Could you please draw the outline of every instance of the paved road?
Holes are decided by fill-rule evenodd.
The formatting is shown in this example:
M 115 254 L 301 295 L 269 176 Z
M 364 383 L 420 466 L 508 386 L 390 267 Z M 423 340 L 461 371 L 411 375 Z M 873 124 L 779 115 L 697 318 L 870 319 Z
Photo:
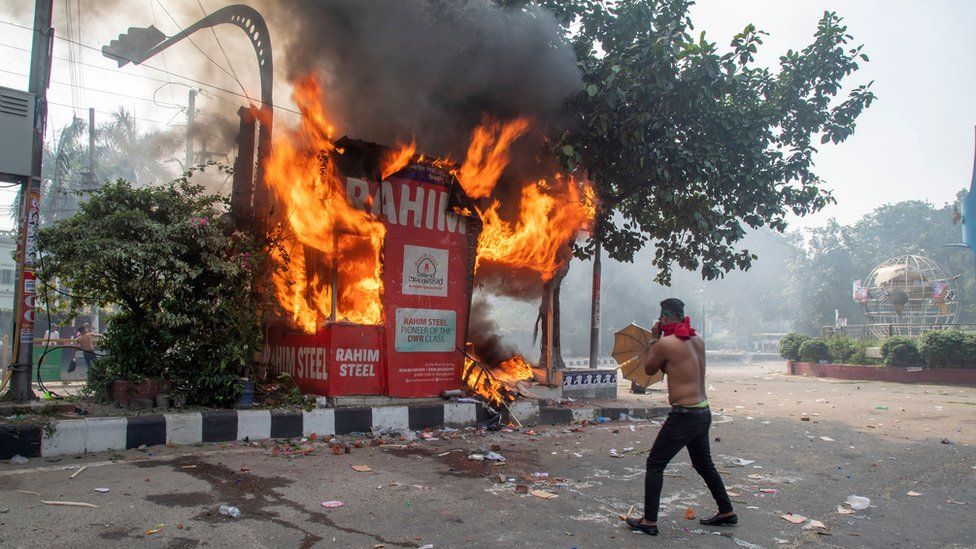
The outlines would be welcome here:
M 713 503 L 683 453 L 673 462 L 665 482 L 661 537 L 653 538 L 626 531 L 615 516 L 641 503 L 644 455 L 659 427 L 649 422 L 616 422 L 573 430 L 564 426 L 536 429 L 536 434 L 456 432 L 403 449 L 365 447 L 337 457 L 323 444 L 314 444 L 315 454 L 299 457 L 274 456 L 274 447 L 236 444 L 131 451 L 50 462 L 38 458 L 25 465 L 0 464 L 0 512 L 0 547 L 119 547 L 422 547 L 643 547 L 651 545 L 721 547 L 839 546 L 844 547 L 972 547 L 976 538 L 976 451 L 976 391 L 968 388 L 826 381 L 780 375 L 781 365 L 713 367 L 710 397 L 720 416 L 715 417 L 713 451 L 733 496 L 742 523 L 734 529 L 704 528 L 682 517 L 689 506 L 700 515 L 713 512 Z M 830 532 L 817 533 L 779 518 L 788 511 L 824 522 Z M 872 508 L 843 516 L 836 509 L 850 494 L 870 497 Z M 507 460 L 504 465 L 468 460 L 468 453 L 488 449 L 495 443 Z M 47 506 L 41 500 L 67 500 L 98 504 L 98 509 Z M 516 483 L 559 495 L 549 500 L 514 492 Z M 243 516 L 234 520 L 216 512 L 221 502 L 239 506 Z M 626 400 L 660 404 L 662 393 L 624 396 Z M 320 502 L 341 499 L 343 507 L 326 510 Z M 64 467 L 88 465 L 75 479 Z M 618 459 L 609 453 L 634 447 L 634 452 Z M 732 466 L 734 458 L 755 460 L 754 465 Z M 354 472 L 352 465 L 369 465 L 371 472 Z M 549 479 L 533 478 L 532 473 L 548 473 Z

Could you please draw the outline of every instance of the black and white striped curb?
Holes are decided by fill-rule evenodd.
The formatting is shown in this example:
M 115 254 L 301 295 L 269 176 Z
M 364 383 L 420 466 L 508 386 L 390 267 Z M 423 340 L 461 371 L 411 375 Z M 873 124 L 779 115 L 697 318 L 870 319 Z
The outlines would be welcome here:
M 167 444 L 180 445 L 215 442 L 296 438 L 315 434 L 321 436 L 338 435 L 387 429 L 415 430 L 473 426 L 490 418 L 491 412 L 477 403 L 444 403 L 423 405 L 322 409 L 307 411 L 277 410 L 235 410 L 161 414 L 156 415 L 58 420 L 42 425 L 14 424 L 0 424 L 0 459 L 9 459 L 17 454 L 27 458 L 72 455 Z M 545 406 L 536 401 L 518 401 L 511 404 L 511 412 L 524 426 L 568 423 L 585 419 L 594 420 L 602 416 L 618 421 L 624 414 L 634 417 L 651 417 L 666 414 L 667 408 L 570 408 Z

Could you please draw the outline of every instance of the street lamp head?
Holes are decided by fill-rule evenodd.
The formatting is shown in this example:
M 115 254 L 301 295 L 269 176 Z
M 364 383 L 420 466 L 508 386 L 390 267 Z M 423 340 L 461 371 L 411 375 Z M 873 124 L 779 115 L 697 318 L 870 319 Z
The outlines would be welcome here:
M 110 41 L 109 45 L 102 47 L 102 55 L 116 61 L 120 68 L 130 62 L 138 65 L 153 55 L 152 50 L 166 39 L 166 35 L 153 26 L 145 28 L 139 27 L 129 27 L 127 32 L 120 35 L 118 39 Z

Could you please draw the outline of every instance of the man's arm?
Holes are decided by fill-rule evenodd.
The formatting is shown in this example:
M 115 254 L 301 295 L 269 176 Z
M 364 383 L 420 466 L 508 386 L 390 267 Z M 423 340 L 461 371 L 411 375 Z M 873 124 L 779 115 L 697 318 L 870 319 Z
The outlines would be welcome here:
M 666 357 L 659 339 L 655 343 L 651 345 L 648 351 L 642 359 L 641 367 L 647 375 L 655 375 L 664 365 L 667 359 Z

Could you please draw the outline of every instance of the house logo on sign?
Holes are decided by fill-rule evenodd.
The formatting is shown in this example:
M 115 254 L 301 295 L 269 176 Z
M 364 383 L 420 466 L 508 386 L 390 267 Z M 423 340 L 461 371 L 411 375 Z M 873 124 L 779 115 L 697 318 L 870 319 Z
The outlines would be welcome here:
M 418 246 L 405 245 L 404 250 L 403 281 L 403 293 L 409 295 L 447 296 L 447 283 L 445 274 L 448 257 L 448 250 Z

